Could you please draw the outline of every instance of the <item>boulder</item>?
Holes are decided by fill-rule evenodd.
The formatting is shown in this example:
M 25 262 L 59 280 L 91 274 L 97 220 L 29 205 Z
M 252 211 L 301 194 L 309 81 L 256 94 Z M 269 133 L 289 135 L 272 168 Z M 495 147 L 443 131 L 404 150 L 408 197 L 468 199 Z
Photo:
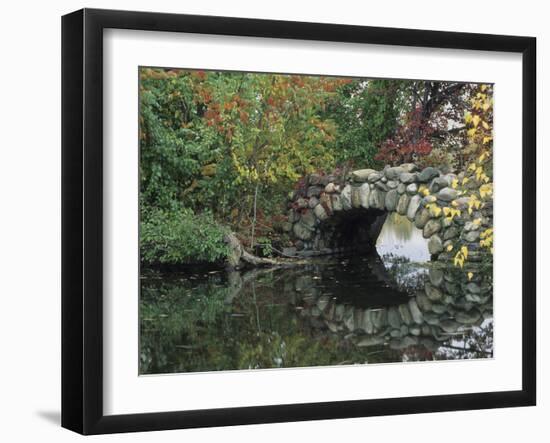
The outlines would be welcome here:
M 374 183 L 379 180 L 383 177 L 383 174 L 379 172 L 372 172 L 368 177 L 368 182 L 370 183 Z
M 369 200 L 370 188 L 368 183 L 365 183 L 360 186 L 359 191 L 359 196 L 360 204 L 363 208 L 368 209 L 369 205 Z
M 319 220 L 324 220 L 328 218 L 328 215 L 324 207 L 320 204 L 319 203 L 316 207 L 315 205 L 314 212 L 315 214 Z
M 340 195 L 342 206 L 344 210 L 348 210 L 352 208 L 351 199 L 351 187 L 349 184 L 345 186 Z
M 425 285 L 425 289 L 427 297 L 432 301 L 436 302 L 441 300 L 443 296 L 442 292 L 437 288 L 436 287 L 431 285 L 431 283 L 426 282 Z
M 426 183 L 435 178 L 439 176 L 439 172 L 436 168 L 432 167 L 427 167 L 421 171 L 418 175 L 417 179 L 419 182 Z
M 441 239 L 438 235 L 434 234 L 430 238 L 428 242 L 428 249 L 431 255 L 436 255 L 443 251 L 443 244 Z
M 411 199 L 409 204 L 408 207 L 406 215 L 409 220 L 413 221 L 417 212 L 420 207 L 421 203 L 421 196 L 419 195 L 414 195 Z
M 423 209 L 417 212 L 415 216 L 414 222 L 415 226 L 419 229 L 423 229 L 426 224 L 430 219 L 431 217 L 428 209 L 423 208 Z
M 441 227 L 441 225 L 439 221 L 435 219 L 430 219 L 425 225 L 423 229 L 423 234 L 424 238 L 429 238 L 434 234 L 440 231 Z
M 410 195 L 414 195 L 417 193 L 418 189 L 418 187 L 416 183 L 410 183 L 406 188 L 406 192 Z
M 458 196 L 458 191 L 454 189 L 449 187 L 446 187 L 442 189 L 437 193 L 437 198 L 442 201 L 449 202 L 457 198 Z
M 387 192 L 385 199 L 385 206 L 388 211 L 395 211 L 397 204 L 399 196 L 399 195 L 396 189 L 391 189 L 391 190 Z
M 410 200 L 410 196 L 406 194 L 402 194 L 399 199 L 397 204 L 396 211 L 401 215 L 405 215 L 407 211 L 409 202 Z
M 356 170 L 351 173 L 351 177 L 353 181 L 362 183 L 367 181 L 370 174 L 371 174 L 375 172 L 378 172 L 372 169 L 359 169 L 361 170 Z
M 404 184 L 408 184 L 412 183 L 416 181 L 416 174 L 411 173 L 407 172 L 405 172 L 400 175 L 400 181 Z
M 369 202 L 369 207 L 372 208 L 380 209 L 384 209 L 385 201 L 385 193 L 382 191 L 378 189 L 373 189 L 370 191 Z

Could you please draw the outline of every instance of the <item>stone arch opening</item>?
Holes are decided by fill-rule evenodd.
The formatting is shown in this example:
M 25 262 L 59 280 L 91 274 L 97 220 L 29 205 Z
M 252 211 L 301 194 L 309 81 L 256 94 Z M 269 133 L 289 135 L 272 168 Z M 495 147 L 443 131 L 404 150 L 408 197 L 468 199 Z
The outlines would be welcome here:
M 444 174 L 436 168 L 428 167 L 421 171 L 413 164 L 404 164 L 396 167 L 387 167 L 380 171 L 369 169 L 356 170 L 344 177 L 311 175 L 306 178 L 305 187 L 293 193 L 290 205 L 288 230 L 294 238 L 298 254 L 309 255 L 332 254 L 372 250 L 388 214 L 394 212 L 407 217 L 423 234 L 428 241 L 429 252 L 434 259 L 445 254 L 445 248 L 459 236 L 463 243 L 471 244 L 474 253 L 478 248 L 479 228 L 467 222 L 469 218 L 481 217 L 483 225 L 490 226 L 492 214 L 491 208 L 482 213 L 459 217 L 458 221 L 449 221 L 440 210 L 435 212 L 428 209 L 430 203 L 435 203 L 440 207 L 447 207 L 452 204 L 466 213 L 468 202 L 466 197 L 461 197 L 452 184 L 458 177 L 454 174 Z

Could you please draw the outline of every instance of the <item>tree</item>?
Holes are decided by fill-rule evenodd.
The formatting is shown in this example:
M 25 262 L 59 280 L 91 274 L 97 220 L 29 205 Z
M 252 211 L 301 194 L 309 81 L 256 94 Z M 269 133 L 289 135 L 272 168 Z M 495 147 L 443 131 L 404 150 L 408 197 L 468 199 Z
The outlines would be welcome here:
M 402 106 L 400 121 L 393 135 L 384 142 L 375 158 L 386 163 L 396 164 L 413 161 L 418 162 L 423 157 L 429 155 L 436 146 L 448 150 L 458 150 L 462 144 L 464 126 L 460 124 L 464 110 L 468 102 L 470 88 L 467 84 L 461 83 L 423 81 L 403 82 L 400 99 Z M 457 135 L 461 139 L 453 140 Z
M 404 86 L 401 81 L 389 80 L 374 80 L 356 79 L 341 86 L 336 94 L 329 103 L 326 115 L 335 121 L 338 131 L 337 137 L 332 144 L 335 152 L 336 162 L 340 165 L 347 165 L 355 167 L 376 167 L 375 155 L 378 151 L 379 145 L 391 135 L 395 129 L 399 113 L 399 109 L 397 101 L 400 89 Z

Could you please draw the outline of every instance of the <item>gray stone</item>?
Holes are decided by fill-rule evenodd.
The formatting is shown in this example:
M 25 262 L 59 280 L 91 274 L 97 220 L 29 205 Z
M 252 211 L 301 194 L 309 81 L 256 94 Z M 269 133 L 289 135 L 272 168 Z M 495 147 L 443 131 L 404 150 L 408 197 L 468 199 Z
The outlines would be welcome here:
M 403 184 L 407 184 L 412 183 L 416 180 L 416 174 L 411 173 L 407 172 L 405 172 L 400 175 L 400 180 Z
M 419 195 L 415 195 L 411 198 L 407 211 L 407 218 L 412 221 L 413 221 L 417 212 L 420 207 L 421 203 L 421 196 Z
M 379 172 L 372 172 L 368 177 L 368 181 L 369 183 L 373 183 L 379 180 L 383 177 L 383 174 Z
M 408 205 L 410 200 L 410 196 L 406 194 L 402 194 L 399 199 L 397 204 L 396 211 L 401 215 L 405 215 L 407 211 Z
M 394 189 L 398 187 L 399 183 L 399 182 L 392 180 L 390 180 L 386 183 L 389 189 Z
M 431 267 L 429 271 L 429 277 L 430 281 L 435 287 L 439 287 L 442 285 L 444 278 L 444 274 L 443 270 L 439 269 L 440 268 Z
M 298 221 L 300 218 L 300 214 L 293 209 L 290 209 L 288 215 L 288 220 L 290 223 L 294 223 Z
M 325 192 L 327 193 L 331 193 L 338 192 L 339 190 L 339 186 L 333 183 L 328 183 L 325 187 Z
M 459 233 L 458 229 L 456 227 L 452 226 L 445 230 L 445 231 L 443 235 L 443 239 L 445 240 L 449 240 L 457 237 Z
M 437 198 L 442 201 L 449 202 L 457 198 L 458 196 L 458 191 L 452 188 L 448 187 L 441 189 L 437 194 Z
M 410 325 L 411 324 L 413 320 L 407 304 L 402 304 L 398 306 L 398 310 L 400 314 L 402 320 L 406 325 Z
M 446 187 L 450 186 L 451 182 L 447 182 L 449 181 L 444 177 L 435 177 L 430 184 L 428 190 L 429 188 L 430 193 L 434 194 L 438 192 L 440 190 Z
M 474 294 L 480 294 L 481 290 L 480 286 L 477 283 L 473 282 L 468 282 L 470 283 L 466 284 L 466 290 L 471 293 Z
M 356 170 L 351 173 L 352 180 L 356 182 L 366 182 L 370 174 L 371 174 L 377 171 L 370 169 L 362 169 L 360 170 Z
M 440 326 L 445 332 L 449 333 L 453 333 L 457 332 L 460 326 L 460 324 L 459 323 L 455 321 L 450 319 L 445 319 L 447 320 L 443 320 L 440 322 Z
M 374 331 L 374 324 L 372 320 L 372 314 L 371 310 L 367 309 L 363 311 L 363 316 L 361 324 L 361 328 L 366 332 L 371 335 Z
M 437 288 L 436 287 L 431 285 L 431 283 L 426 282 L 425 284 L 425 288 L 426 294 L 431 301 L 435 301 L 436 302 L 441 300 L 443 296 L 442 292 Z
M 302 213 L 300 222 L 307 226 L 312 231 L 317 222 L 314 213 L 309 208 Z
M 396 307 L 390 307 L 388 310 L 388 323 L 391 327 L 396 328 L 400 328 L 401 324 L 401 318 L 398 311 Z
M 458 295 L 460 292 L 460 288 L 457 284 L 449 282 L 445 282 L 445 291 L 452 295 Z
M 393 338 L 399 338 L 403 335 L 402 334 L 400 330 L 401 329 L 394 329 L 390 331 L 390 336 Z
M 318 219 L 320 220 L 324 220 L 328 218 L 328 214 L 326 212 L 325 208 L 320 204 L 319 204 L 314 208 L 314 212 Z
M 372 312 L 372 319 L 375 327 L 379 329 L 387 325 L 387 310 L 385 309 L 380 309 Z
M 359 194 L 360 204 L 363 208 L 367 209 L 369 206 L 369 200 L 370 188 L 368 184 L 369 183 L 365 183 L 360 186 L 359 190 Z
M 430 325 L 435 326 L 433 325 L 438 325 L 440 321 L 439 316 L 439 315 L 433 312 L 427 312 L 425 313 L 424 314 L 424 318 L 427 324 L 428 323 Z
M 428 242 L 428 249 L 431 255 L 436 255 L 443 251 L 443 244 L 441 238 L 437 235 L 433 234 L 430 238 Z
M 344 210 L 348 210 L 352 208 L 351 201 L 351 187 L 349 184 L 345 186 L 340 195 L 342 206 Z
M 359 187 L 355 186 L 351 186 L 351 199 L 352 207 L 357 208 L 361 207 L 360 206 L 360 191 Z
M 385 198 L 385 206 L 388 211 L 395 211 L 396 208 L 399 195 L 396 189 L 391 189 L 393 190 L 388 191 Z
M 413 163 L 406 163 L 399 166 L 406 172 L 412 173 L 418 170 L 418 167 Z
M 437 314 L 442 314 L 446 312 L 447 311 L 447 307 L 443 304 L 438 303 L 434 303 L 432 306 L 432 311 L 436 313 Z
M 414 336 L 420 336 L 421 332 L 421 328 L 418 326 L 413 326 L 409 328 L 409 332 Z
M 415 226 L 419 229 L 423 229 L 426 224 L 430 219 L 430 214 L 428 209 L 423 208 L 422 210 L 418 211 L 416 215 L 415 216 L 414 222 Z
M 369 208 L 384 209 L 385 207 L 385 193 L 382 191 L 378 189 L 374 189 L 370 191 L 369 202 Z
M 313 234 L 312 229 L 303 224 L 302 222 L 299 222 L 294 224 L 293 229 L 294 235 L 298 238 L 302 240 L 310 240 Z
M 308 180 L 310 185 L 316 185 L 320 184 L 321 180 L 321 176 L 318 174 L 317 174 L 314 173 L 309 175 L 309 179 Z
M 330 301 L 330 297 L 326 295 L 323 295 L 318 298 L 316 306 L 322 313 L 328 305 Z
M 427 167 L 421 171 L 418 175 L 418 181 L 424 183 L 426 183 L 434 178 L 439 176 L 439 172 L 436 168 L 432 167 Z
M 308 204 L 309 208 L 313 209 L 319 202 L 319 199 L 315 198 L 317 197 L 312 197 L 311 199 L 310 197 Z
M 312 186 L 308 188 L 307 193 L 307 197 L 311 198 L 312 197 L 319 197 L 324 188 L 319 186 Z
M 290 232 L 292 229 L 292 223 L 288 222 L 283 222 L 281 225 L 282 230 L 285 232 Z
M 468 231 L 470 232 L 466 232 L 463 237 L 465 241 L 470 242 L 474 242 L 478 240 L 480 235 L 479 231 Z
M 336 306 L 334 316 L 334 320 L 338 322 L 342 321 L 344 316 L 345 310 L 345 306 L 346 305 L 340 304 Z
M 406 192 L 410 195 L 414 195 L 417 193 L 418 189 L 418 187 L 416 183 L 410 183 L 406 188 Z
M 429 238 L 434 234 L 440 231 L 441 227 L 441 225 L 439 221 L 434 219 L 430 219 L 425 225 L 423 229 L 423 237 L 425 238 Z
M 473 309 L 471 310 L 466 312 L 460 311 L 455 314 L 455 320 L 460 323 L 469 325 L 474 324 L 481 318 L 481 314 L 477 309 Z
M 377 336 L 374 336 L 370 337 L 365 337 L 360 339 L 356 344 L 359 347 L 369 347 L 384 344 L 384 338 L 382 337 Z
M 297 199 L 295 203 L 295 206 L 300 209 L 303 208 L 307 208 L 308 206 L 308 200 L 305 199 L 301 197 Z
M 332 194 L 331 196 L 332 210 L 335 211 L 339 211 L 343 210 L 343 207 L 340 195 L 338 194 Z
M 414 322 L 420 325 L 423 323 L 423 315 L 415 299 L 410 299 L 408 303 L 409 308 L 412 318 Z
M 343 321 L 344 325 L 348 330 L 352 331 L 355 329 L 354 316 L 354 310 L 355 309 L 351 308 L 344 314 L 344 318 Z
M 292 257 L 296 255 L 297 251 L 297 248 L 295 247 L 286 247 L 282 249 L 282 252 L 284 256 L 288 256 Z
M 422 311 L 430 311 L 432 308 L 432 304 L 431 300 L 427 297 L 426 293 L 422 291 L 418 291 L 416 295 L 416 300 L 417 304 Z
M 387 192 L 390 188 L 383 182 L 381 181 L 385 178 L 383 177 L 382 179 L 374 184 L 376 188 L 377 188 L 385 192 Z
M 391 167 L 385 170 L 385 176 L 390 180 L 397 180 L 403 172 L 407 172 L 401 167 Z
M 402 183 L 399 183 L 397 189 L 399 194 L 401 194 L 405 193 L 406 189 L 406 185 Z

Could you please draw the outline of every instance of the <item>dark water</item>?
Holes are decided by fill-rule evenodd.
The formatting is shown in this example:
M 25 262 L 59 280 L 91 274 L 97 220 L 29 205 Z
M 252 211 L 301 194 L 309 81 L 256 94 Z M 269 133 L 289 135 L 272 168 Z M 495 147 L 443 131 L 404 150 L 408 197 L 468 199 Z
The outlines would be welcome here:
M 245 273 L 199 270 L 189 273 L 152 274 L 142 277 L 140 311 L 140 373 L 144 374 L 376 363 L 492 357 L 492 303 L 491 268 L 481 265 L 470 264 L 471 279 L 464 270 L 430 263 L 426 242 L 419 231 L 403 217 L 389 216 L 377 243 L 378 255 L 318 259 L 307 265 L 286 269 L 256 269 Z

